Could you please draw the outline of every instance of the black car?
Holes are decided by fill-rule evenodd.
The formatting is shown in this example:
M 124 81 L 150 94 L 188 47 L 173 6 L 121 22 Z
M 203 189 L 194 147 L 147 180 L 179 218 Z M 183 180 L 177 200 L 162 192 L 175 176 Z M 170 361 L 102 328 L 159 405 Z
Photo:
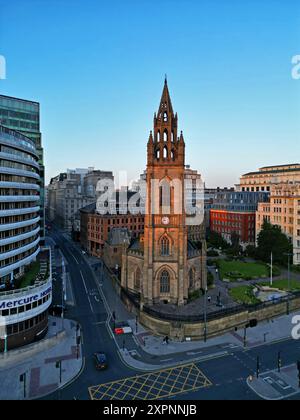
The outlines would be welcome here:
M 94 354 L 94 358 L 95 364 L 97 370 L 101 370 L 106 369 L 108 365 L 107 362 L 107 358 L 104 352 L 98 352 Z
M 49 314 L 53 316 L 57 316 L 61 317 L 63 312 L 64 314 L 66 311 L 66 307 L 62 305 L 52 305 L 49 310 Z

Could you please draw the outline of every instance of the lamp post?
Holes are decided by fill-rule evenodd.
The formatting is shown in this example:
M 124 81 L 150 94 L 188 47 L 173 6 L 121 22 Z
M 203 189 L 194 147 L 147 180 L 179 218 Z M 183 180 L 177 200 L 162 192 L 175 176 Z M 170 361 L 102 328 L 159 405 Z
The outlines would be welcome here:
M 270 285 L 272 288 L 273 284 L 273 252 L 271 252 L 271 265 L 270 280 Z
M 294 255 L 293 253 L 284 253 L 288 258 L 288 289 L 287 306 L 287 315 L 289 315 L 290 311 L 290 257 Z
M 207 340 L 207 286 L 206 284 L 204 291 L 204 342 L 208 341 Z
M 8 337 L 6 333 L 5 333 L 3 337 L 4 341 L 4 353 L 6 354 L 8 350 L 7 339 Z

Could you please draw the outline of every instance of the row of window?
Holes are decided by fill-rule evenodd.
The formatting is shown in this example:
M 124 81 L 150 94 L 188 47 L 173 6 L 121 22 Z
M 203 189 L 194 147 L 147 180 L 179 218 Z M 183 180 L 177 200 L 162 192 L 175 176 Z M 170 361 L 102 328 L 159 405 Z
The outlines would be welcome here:
M 6 118 L 2 119 L 2 124 L 10 126 L 17 130 L 27 129 L 29 130 L 38 131 L 39 129 L 39 125 L 40 124 L 23 121 L 16 120 L 12 119 L 11 119 Z
M 21 202 L 0 202 L 0 210 L 8 210 L 23 209 L 30 208 L 36 206 L 36 202 L 38 201 L 29 202 L 31 201 L 23 201 Z
M 8 182 L 27 183 L 35 183 L 35 181 L 30 177 L 22 176 L 11 174 L 0 174 L 0 181 L 3 182 Z
M 11 325 L 6 326 L 6 334 L 9 336 L 23 332 L 32 328 L 44 321 L 47 317 L 48 316 L 47 311 L 31 319 Z
M 19 150 L 14 148 L 3 145 L 1 145 L 0 148 L 0 152 L 1 152 L 12 155 L 12 156 L 16 156 L 17 158 L 21 158 L 30 160 L 36 162 L 36 158 L 30 154 Z
M 37 223 L 26 227 L 24 227 L 22 228 L 9 230 L 0 232 L 0 239 L 4 239 L 20 235 L 30 232 L 38 227 L 38 225 Z
M 0 166 L 2 167 L 15 169 L 27 171 L 32 172 L 39 174 L 39 170 L 36 168 L 29 165 L 24 164 L 17 162 L 0 159 Z
M 9 258 L 0 261 L 0 267 L 3 268 L 7 266 L 9 266 L 23 260 L 36 252 L 38 248 L 38 245 L 35 246 L 35 247 L 27 251 Z
M 31 196 L 38 195 L 38 193 L 36 189 L 32 190 L 28 189 L 24 189 L 8 188 L 1 188 L 0 191 L 0 196 Z
M 37 122 L 39 121 L 39 117 L 38 113 L 32 113 L 16 111 L 0 108 L 0 115 L 4 117 L 16 118 L 16 119 L 20 120 L 20 119 L 32 121 Z
M 38 234 L 35 234 L 34 236 L 20 241 L 9 244 L 8 244 L 1 246 L 0 247 L 0 255 L 3 253 L 10 252 L 30 244 L 34 242 L 38 237 Z
M 8 216 L 0 217 L 0 225 L 6 224 L 10 224 L 22 222 L 24 221 L 31 220 L 37 217 L 38 215 L 38 213 L 27 213 L 29 214 L 20 215 Z

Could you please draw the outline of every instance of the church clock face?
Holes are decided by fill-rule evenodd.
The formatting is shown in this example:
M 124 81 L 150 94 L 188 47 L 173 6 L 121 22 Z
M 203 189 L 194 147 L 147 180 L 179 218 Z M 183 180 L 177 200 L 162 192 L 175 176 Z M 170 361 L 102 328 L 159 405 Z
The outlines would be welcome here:
M 167 225 L 169 224 L 169 218 L 166 216 L 162 218 L 162 224 Z

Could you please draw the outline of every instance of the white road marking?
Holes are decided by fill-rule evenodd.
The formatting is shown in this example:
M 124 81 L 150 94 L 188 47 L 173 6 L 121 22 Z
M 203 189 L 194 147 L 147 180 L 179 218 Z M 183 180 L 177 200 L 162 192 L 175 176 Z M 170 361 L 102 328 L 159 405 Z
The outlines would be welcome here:
M 84 278 L 82 273 L 80 269 L 80 272 L 83 282 L 84 287 L 86 292 L 90 307 L 92 312 L 94 313 L 94 312 L 91 301 L 89 295 L 89 294 Z

